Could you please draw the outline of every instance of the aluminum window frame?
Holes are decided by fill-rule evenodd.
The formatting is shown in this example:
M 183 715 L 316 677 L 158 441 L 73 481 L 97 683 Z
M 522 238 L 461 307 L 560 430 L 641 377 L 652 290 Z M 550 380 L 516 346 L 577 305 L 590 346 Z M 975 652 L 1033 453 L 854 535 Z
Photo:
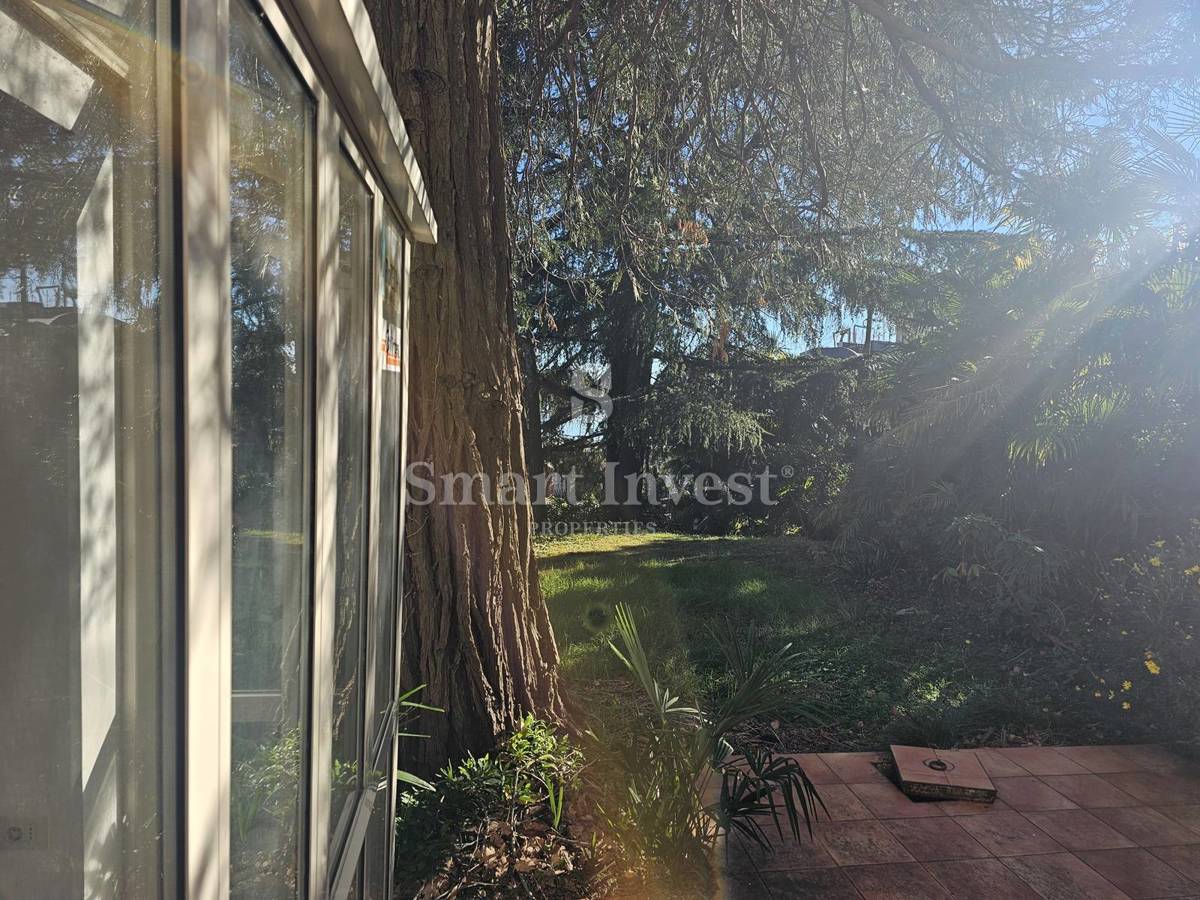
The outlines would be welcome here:
M 373 518 L 375 475 L 375 437 L 378 426 L 376 403 L 378 375 L 374 362 L 376 304 L 373 287 L 376 269 L 377 225 L 384 197 L 344 122 L 333 116 L 326 137 L 329 153 L 324 156 L 332 182 L 327 195 L 339 199 L 331 207 L 332 244 L 327 286 L 318 302 L 323 302 L 324 314 L 319 313 L 318 330 L 324 322 L 324 342 L 333 349 L 318 389 L 332 406 L 329 412 L 328 440 L 323 454 L 325 476 L 332 487 L 319 493 L 326 505 L 330 529 L 326 556 L 328 587 L 318 600 L 318 615 L 323 619 L 323 630 L 314 634 L 314 660 L 327 653 L 331 658 L 314 666 L 315 677 L 313 691 L 315 748 L 312 796 L 325 808 L 314 808 L 309 840 L 314 869 L 309 888 L 313 897 L 332 892 L 337 876 L 349 858 L 361 853 L 361 841 L 355 846 L 355 827 L 367 788 L 363 777 L 368 765 L 368 695 L 373 672 L 370 641 L 372 563 L 375 554 L 377 529 Z M 367 333 L 364 351 L 367 355 L 367 432 L 364 439 L 366 549 L 362 561 L 362 613 L 359 624 L 359 672 L 362 678 L 358 737 L 359 784 L 354 796 L 349 818 L 337 847 L 330 844 L 331 807 L 332 725 L 330 721 L 336 668 L 332 653 L 332 629 L 336 607 L 336 513 L 338 436 L 337 405 L 340 376 L 336 356 L 341 324 L 340 305 L 336 282 L 338 250 L 336 229 L 340 207 L 340 164 L 345 159 L 368 192 L 369 206 L 367 213 L 367 293 L 360 300 L 367 305 Z
M 304 671 L 306 760 L 302 778 L 301 897 L 344 897 L 357 880 L 368 822 L 378 801 L 394 816 L 396 745 L 394 709 L 377 729 L 374 722 L 378 585 L 381 390 L 378 354 L 384 295 L 377 274 L 385 219 L 391 217 L 400 241 L 402 374 L 398 464 L 401 477 L 407 463 L 409 280 L 412 239 L 434 240 L 437 230 L 390 91 L 378 98 L 396 149 L 383 161 L 368 151 L 379 138 L 367 140 L 355 123 L 374 108 L 358 95 L 348 104 L 305 26 L 322 5 L 321 0 L 248 0 L 308 90 L 317 111 L 313 166 L 312 255 L 308 261 L 306 308 L 312 357 L 307 412 L 311 435 L 307 524 L 312 536 Z M 178 81 L 167 79 L 177 114 L 175 133 L 178 151 L 176 240 L 179 253 L 179 472 L 181 563 L 177 579 L 184 593 L 179 608 L 183 656 L 179 670 L 179 886 L 188 900 L 228 900 L 230 888 L 230 806 L 232 721 L 232 351 L 229 44 L 232 0 L 177 0 Z M 370 194 L 368 397 L 368 524 L 363 632 L 363 714 L 360 721 L 360 785 L 347 835 L 339 849 L 329 845 L 334 665 L 331 641 L 336 593 L 336 545 L 338 341 L 337 250 L 339 162 L 343 154 L 353 163 Z M 361 36 L 365 14 L 358 0 L 340 0 L 363 57 L 359 60 L 377 87 L 383 74 L 373 40 Z M 399 671 L 405 505 L 402 493 L 398 512 L 396 642 L 391 693 L 396 697 Z M 376 759 L 384 760 L 387 785 L 383 798 L 362 779 Z M 389 834 L 387 872 L 392 883 L 394 835 Z M 396 189 L 396 172 L 403 172 L 411 189 Z
M 400 241 L 401 285 L 401 370 L 399 439 L 396 466 L 402 480 L 407 461 L 408 381 L 407 346 L 411 236 L 386 194 L 380 191 L 376 197 L 372 247 L 373 274 L 371 342 L 372 424 L 369 526 L 373 535 L 369 545 L 367 621 L 371 627 L 377 620 L 380 597 L 379 541 L 375 539 L 382 531 L 382 508 L 379 487 L 383 470 L 379 439 L 383 416 L 380 371 L 376 354 L 383 338 L 382 326 L 385 297 L 384 283 L 378 267 L 384 245 L 384 232 L 390 220 Z M 368 663 L 364 685 L 363 749 L 365 766 L 370 770 L 382 762 L 386 789 L 372 790 L 364 783 L 341 856 L 330 882 L 331 900 L 344 900 L 359 880 L 363 849 L 374 810 L 380 799 L 387 805 L 389 821 L 394 818 L 397 740 L 395 708 L 382 720 L 376 721 L 375 675 L 378 663 L 377 628 L 368 627 L 366 649 Z M 393 704 L 398 694 L 401 606 L 403 596 L 405 497 L 402 490 L 395 529 L 397 543 L 395 579 L 397 595 L 393 624 L 395 630 L 391 696 Z M 394 880 L 394 831 L 389 831 L 387 873 L 389 892 Z

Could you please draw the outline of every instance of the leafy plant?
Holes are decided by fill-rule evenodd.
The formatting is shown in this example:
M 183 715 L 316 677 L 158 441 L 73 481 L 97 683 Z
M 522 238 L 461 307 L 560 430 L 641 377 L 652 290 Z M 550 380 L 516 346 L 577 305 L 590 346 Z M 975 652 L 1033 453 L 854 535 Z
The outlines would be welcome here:
M 620 836 L 629 850 L 682 876 L 702 880 L 709 876 L 711 855 L 720 837 L 738 836 L 766 849 L 769 844 L 768 828 L 800 841 L 820 801 L 814 786 L 795 759 L 764 751 L 735 749 L 738 730 L 775 709 L 781 683 L 795 658 L 790 644 L 770 651 L 761 645 L 753 626 L 744 638 L 728 630 L 721 636 L 721 645 L 732 676 L 732 686 L 710 712 L 684 703 L 654 677 L 634 619 L 625 605 L 618 605 L 614 615 L 622 647 L 610 642 L 612 650 L 635 678 L 645 700 L 631 707 L 633 741 L 619 747 L 600 741 L 601 755 L 609 761 L 603 773 L 611 779 L 602 812 L 610 829 Z
M 396 701 L 397 718 L 401 725 L 420 711 L 439 713 L 445 713 L 441 708 L 419 702 L 413 699 L 427 687 L 424 683 L 401 694 Z M 395 773 L 396 780 L 422 790 L 433 790 L 432 785 L 422 778 L 404 770 L 397 769 Z M 427 735 L 403 731 L 399 731 L 398 736 L 404 738 L 426 738 Z
M 292 845 L 298 824 L 296 812 L 299 795 L 303 744 L 300 728 L 291 728 L 254 747 L 234 768 L 231 789 L 231 825 L 235 839 L 234 850 L 236 857 L 232 875 L 237 890 L 256 894 L 267 890 L 266 885 L 295 885 L 297 874 L 294 856 L 271 851 L 266 848 Z
M 473 896 L 502 896 L 512 881 L 562 863 L 558 851 L 567 844 L 558 832 L 563 828 L 569 791 L 574 789 L 584 762 L 578 749 L 546 723 L 527 715 L 493 753 L 470 757 L 442 769 L 430 785 L 414 787 L 400 795 L 396 825 L 398 859 L 413 888 L 431 878 L 451 879 L 472 870 Z
M 285 829 L 294 828 L 295 802 L 298 791 L 301 762 L 300 730 L 294 727 L 277 739 L 262 744 L 254 754 L 240 763 L 235 769 L 231 797 L 233 826 L 239 842 L 244 842 L 260 817 L 266 816 Z

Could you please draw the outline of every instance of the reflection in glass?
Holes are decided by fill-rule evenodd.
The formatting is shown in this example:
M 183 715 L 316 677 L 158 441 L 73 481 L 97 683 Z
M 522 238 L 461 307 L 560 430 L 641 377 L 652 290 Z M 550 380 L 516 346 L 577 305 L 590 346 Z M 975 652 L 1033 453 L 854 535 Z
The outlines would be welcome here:
M 386 755 L 386 744 L 380 746 L 393 704 L 397 621 L 396 616 L 399 576 L 398 553 L 401 406 L 403 386 L 400 353 L 400 330 L 402 326 L 402 234 L 389 215 L 385 220 L 380 251 L 380 288 L 382 292 L 383 318 L 381 325 L 386 356 L 381 367 L 380 394 L 381 408 L 379 442 L 380 478 L 378 492 L 380 515 L 378 545 L 378 590 L 375 613 L 375 674 L 374 691 L 375 721 L 373 729 L 376 747 Z
M 77 3 L 57 3 L 58 17 L 38 16 L 31 3 L 0 0 L 0 306 L 0 508 L 4 513 L 0 545 L 0 818 L 22 827 L 21 847 L 0 853 L 0 897 L 160 897 L 163 838 L 161 812 L 162 701 L 159 659 L 164 639 L 160 602 L 166 578 L 160 484 L 166 476 L 160 439 L 163 372 L 159 344 L 169 333 L 159 253 L 159 224 L 171 221 L 158 187 L 160 107 L 157 101 L 155 3 L 144 0 L 114 4 L 112 26 L 80 16 Z M 81 37 L 94 52 L 80 52 Z
M 308 94 L 262 22 L 243 0 L 232 2 L 230 39 L 233 389 L 233 721 L 231 821 L 231 896 L 262 900 L 297 896 L 299 876 L 300 817 L 304 762 L 304 668 L 309 588 L 309 416 L 310 344 L 308 288 L 312 210 L 311 184 L 314 108 Z
M 364 900 L 391 900 L 389 886 L 389 875 L 390 829 L 388 825 L 388 790 L 380 789 L 377 793 L 364 844 L 363 857 Z
M 365 597 L 365 559 L 367 520 L 367 475 L 369 419 L 369 337 L 370 195 L 350 162 L 343 155 L 339 169 L 338 326 L 338 450 L 335 623 L 334 628 L 333 762 L 330 843 L 336 850 L 348 828 L 359 783 L 364 669 L 363 604 Z

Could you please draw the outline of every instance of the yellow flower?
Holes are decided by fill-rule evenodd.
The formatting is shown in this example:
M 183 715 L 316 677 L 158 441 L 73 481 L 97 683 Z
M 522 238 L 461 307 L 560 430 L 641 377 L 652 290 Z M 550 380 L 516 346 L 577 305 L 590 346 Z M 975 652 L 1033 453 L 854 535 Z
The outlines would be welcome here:
M 1102 695 L 1100 691 L 1095 691 L 1093 694 L 1094 697 L 1098 699 L 1102 697 Z
M 1185 575 L 1190 576 L 1200 574 L 1200 564 L 1196 564 L 1186 569 L 1184 572 Z
M 1153 541 L 1153 546 L 1159 549 L 1165 548 L 1165 540 L 1160 539 L 1154 542 Z
M 1130 691 L 1132 688 L 1132 682 L 1126 679 L 1122 684 L 1122 690 L 1126 692 Z
M 1150 566 L 1157 568 L 1163 565 L 1162 559 L 1157 556 L 1153 556 L 1148 561 Z
M 1158 662 L 1151 658 L 1145 659 L 1145 667 L 1151 674 L 1156 676 L 1161 673 L 1161 667 Z
M 1122 709 L 1126 711 L 1131 710 L 1131 704 L 1128 700 L 1122 703 Z

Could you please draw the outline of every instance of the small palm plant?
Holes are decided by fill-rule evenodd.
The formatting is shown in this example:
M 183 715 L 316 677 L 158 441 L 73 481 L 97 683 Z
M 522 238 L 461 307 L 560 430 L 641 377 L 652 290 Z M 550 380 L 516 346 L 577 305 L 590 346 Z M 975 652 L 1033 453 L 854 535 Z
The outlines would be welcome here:
M 713 850 L 721 838 L 737 835 L 766 850 L 770 844 L 769 828 L 782 840 L 785 829 L 797 842 L 808 829 L 820 800 L 813 785 L 794 758 L 754 750 L 739 752 L 732 746 L 735 733 L 748 722 L 776 711 L 780 685 L 796 656 L 789 645 L 770 651 L 760 646 L 754 628 L 743 638 L 727 628 L 720 636 L 734 686 L 710 713 L 684 703 L 654 678 L 634 620 L 627 607 L 618 604 L 614 618 L 622 647 L 610 642 L 612 650 L 633 675 L 649 702 L 636 707 L 632 739 L 619 747 L 605 746 L 619 787 L 602 813 L 629 850 L 677 875 L 707 878 Z

